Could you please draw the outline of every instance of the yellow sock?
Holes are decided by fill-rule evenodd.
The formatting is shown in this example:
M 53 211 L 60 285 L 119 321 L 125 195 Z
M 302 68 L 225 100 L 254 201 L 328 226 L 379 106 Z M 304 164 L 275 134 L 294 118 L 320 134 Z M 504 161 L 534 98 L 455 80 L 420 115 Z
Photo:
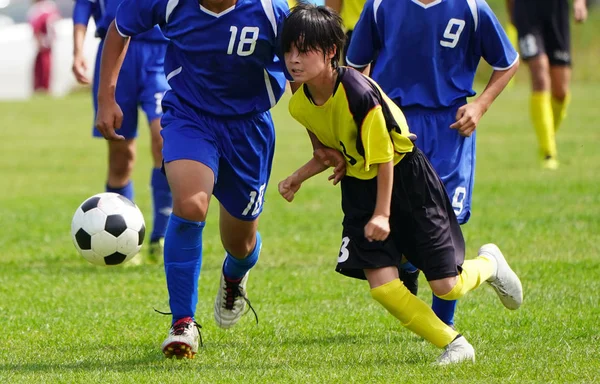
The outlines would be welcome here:
M 371 294 L 373 298 L 381 304 L 407 328 L 428 341 L 440 348 L 445 347 L 457 337 L 458 333 L 439 319 L 427 304 L 415 296 L 411 294 L 398 278 L 381 286 L 371 289 Z
M 551 103 L 551 97 L 549 92 L 533 92 L 531 98 L 531 115 L 537 136 L 541 154 L 543 158 L 556 158 L 557 153 L 554 130 L 554 121 Z
M 512 23 L 508 22 L 505 26 L 505 31 L 509 39 L 509 40 L 515 49 L 518 49 L 518 33 L 516 28 Z M 509 82 L 507 86 L 508 87 L 512 87 L 515 81 L 515 77 L 513 75 L 513 77 Z
M 462 271 L 458 278 L 457 282 L 453 289 L 448 294 L 437 296 L 444 300 L 456 300 L 463 296 L 468 292 L 475 289 L 492 276 L 495 268 L 495 262 L 485 257 L 479 256 L 477 258 L 465 261 L 462 266 Z
M 564 100 L 559 100 L 552 97 L 551 101 L 551 105 L 553 114 L 554 122 L 554 131 L 557 132 L 562 122 L 567 114 L 567 108 L 570 103 L 571 97 L 570 93 L 567 93 Z

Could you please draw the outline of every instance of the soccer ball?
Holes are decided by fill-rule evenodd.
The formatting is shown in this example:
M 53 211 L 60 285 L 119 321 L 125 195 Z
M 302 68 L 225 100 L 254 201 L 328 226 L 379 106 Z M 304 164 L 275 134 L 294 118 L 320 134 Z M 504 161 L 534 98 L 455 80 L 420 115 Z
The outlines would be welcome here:
M 145 224 L 143 216 L 138 207 L 130 200 L 116 193 L 100 193 L 85 200 L 77 209 L 73 217 L 71 225 L 71 232 L 73 243 L 80 254 L 90 263 L 103 266 L 121 264 L 131 259 L 140 251 L 145 235 Z

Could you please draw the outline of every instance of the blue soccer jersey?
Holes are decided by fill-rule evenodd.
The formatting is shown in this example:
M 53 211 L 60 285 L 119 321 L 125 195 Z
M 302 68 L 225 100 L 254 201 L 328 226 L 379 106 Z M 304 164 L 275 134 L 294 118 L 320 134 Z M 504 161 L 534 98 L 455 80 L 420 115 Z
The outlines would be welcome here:
M 288 11 L 287 0 L 238 0 L 234 6 L 218 14 L 206 9 L 195 0 L 125 0 L 118 9 L 116 19 L 117 29 L 122 36 L 131 36 L 147 31 L 157 23 L 170 41 L 165 58 L 165 72 L 173 93 L 196 109 L 217 116 L 237 116 L 265 112 L 275 105 L 285 89 L 285 77 L 283 73 L 283 63 L 277 59 L 279 29 Z
M 363 67 L 375 60 L 372 77 L 392 99 L 402 107 L 417 106 L 432 108 L 448 107 L 464 101 L 466 97 L 475 96 L 472 86 L 478 63 L 482 57 L 495 69 L 500 70 L 509 68 L 517 62 L 518 56 L 496 17 L 485 0 L 436 0 L 426 5 L 417 0 L 368 0 L 354 31 L 347 55 L 347 63 L 352 66 Z M 404 57 L 398 57 L 400 52 L 405 52 Z
M 120 0 L 91 0 L 99 11 L 99 17 L 95 16 L 96 26 L 96 35 L 101 38 L 105 37 L 110 25 L 115 18 L 117 9 L 122 1 Z M 154 28 L 149 30 L 145 33 L 137 35 L 134 40 L 153 42 L 167 42 L 159 27 Z M 75 0 L 78 1 L 82 0 Z
M 89 21 L 90 16 L 92 17 L 97 25 L 102 16 L 101 9 L 98 3 L 94 0 L 75 0 L 75 3 L 72 16 L 74 25 L 79 24 L 87 26 Z

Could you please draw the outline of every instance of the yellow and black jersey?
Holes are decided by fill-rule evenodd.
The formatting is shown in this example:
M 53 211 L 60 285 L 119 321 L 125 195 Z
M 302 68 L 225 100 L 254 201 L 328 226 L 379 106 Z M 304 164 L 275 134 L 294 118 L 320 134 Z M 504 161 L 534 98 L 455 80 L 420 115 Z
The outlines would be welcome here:
M 343 0 L 341 8 L 340 13 L 344 26 L 346 30 L 352 31 L 358 21 L 365 4 L 367 0 Z
M 341 66 L 338 70 L 338 76 L 333 94 L 322 106 L 314 105 L 306 84 L 292 96 L 289 105 L 289 110 L 292 116 L 314 134 L 325 146 L 339 150 L 345 155 L 347 162 L 346 172 L 348 176 L 366 180 L 377 176 L 377 164 L 393 161 L 395 166 L 407 152 L 411 152 L 414 146 L 409 137 L 410 133 L 403 113 L 383 92 L 375 82 L 353 69 Z

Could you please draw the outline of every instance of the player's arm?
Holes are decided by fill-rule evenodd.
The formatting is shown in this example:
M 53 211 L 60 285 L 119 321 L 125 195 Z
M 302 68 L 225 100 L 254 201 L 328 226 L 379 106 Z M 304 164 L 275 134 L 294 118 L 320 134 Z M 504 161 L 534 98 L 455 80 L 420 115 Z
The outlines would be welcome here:
M 360 71 L 367 76 L 370 72 L 370 64 L 376 57 L 377 53 L 381 47 L 381 39 L 377 27 L 377 23 L 374 17 L 373 0 L 367 0 L 359 19 L 353 31 L 352 37 L 346 55 L 346 64 Z
M 320 162 L 325 168 L 334 167 L 333 173 L 327 180 L 333 180 L 333 185 L 335 185 L 345 176 L 346 170 L 346 159 L 338 150 L 327 147 L 321 143 L 314 133 L 307 129 L 307 131 L 313 147 L 313 158 Z
M 457 121 L 449 127 L 453 129 L 457 129 L 462 136 L 469 137 L 475 130 L 480 119 L 487 111 L 498 96 L 505 88 L 516 72 L 519 66 L 518 60 L 509 68 L 505 70 L 494 70 L 487 85 L 484 90 L 474 101 L 463 106 L 458 109 L 456 116 Z
M 588 13 L 586 2 L 586 0 L 574 0 L 573 5 L 575 22 L 582 23 L 587 19 Z
M 327 169 L 328 167 L 320 163 L 317 159 L 313 157 L 305 164 L 285 179 L 279 183 L 278 188 L 279 192 L 283 198 L 290 202 L 292 202 L 295 196 L 295 194 L 300 188 L 303 182 Z
M 83 52 L 83 48 L 89 19 L 92 13 L 92 3 L 88 0 L 76 0 L 74 7 L 72 16 L 74 25 L 73 34 L 73 60 L 72 71 L 77 81 L 81 84 L 89 84 L 90 81 L 86 74 L 88 69 L 88 65 Z
M 130 37 L 150 30 L 156 25 L 165 25 L 167 16 L 167 0 L 125 0 L 119 5 L 114 19 L 108 28 L 102 53 L 100 68 L 100 78 L 98 88 L 98 108 L 96 122 L 96 127 L 107 140 L 124 140 L 123 136 L 116 134 L 115 129 L 120 128 L 123 118 L 122 111 L 116 102 L 115 95 L 118 76 L 129 45 Z
M 390 232 L 390 228 L 389 221 L 391 205 L 392 194 L 394 174 L 394 164 L 392 160 L 378 165 L 377 182 L 377 193 L 375 209 L 371 218 L 365 227 L 365 238 L 369 241 L 382 241 L 386 239 Z
M 383 241 L 388 237 L 390 230 L 389 222 L 394 174 L 394 157 L 395 149 L 388 130 L 387 123 L 381 107 L 381 101 L 378 95 L 374 94 L 369 98 L 364 98 L 361 108 L 364 112 L 359 114 L 364 115 L 360 129 L 360 139 L 364 148 L 365 166 L 366 171 L 371 167 L 377 167 L 377 195 L 375 208 L 371 218 L 364 229 L 365 238 L 370 241 Z
M 519 65 L 519 56 L 492 10 L 484 0 L 477 0 L 480 17 L 474 44 L 479 44 L 484 59 L 494 70 L 485 89 L 474 101 L 459 108 L 456 115 L 456 122 L 449 126 L 453 129 L 457 129 L 462 136 L 468 137 L 474 132 L 480 119 L 487 111 L 493 102 L 506 86 L 517 70 Z
M 119 73 L 128 48 L 130 38 L 121 36 L 117 30 L 114 19 L 108 29 L 104 42 L 100 67 L 100 78 L 98 88 L 98 107 L 96 123 L 96 127 L 103 135 L 108 140 L 124 140 L 123 136 L 116 134 L 115 130 L 120 128 L 123 118 L 122 112 L 115 99 L 116 86 Z

